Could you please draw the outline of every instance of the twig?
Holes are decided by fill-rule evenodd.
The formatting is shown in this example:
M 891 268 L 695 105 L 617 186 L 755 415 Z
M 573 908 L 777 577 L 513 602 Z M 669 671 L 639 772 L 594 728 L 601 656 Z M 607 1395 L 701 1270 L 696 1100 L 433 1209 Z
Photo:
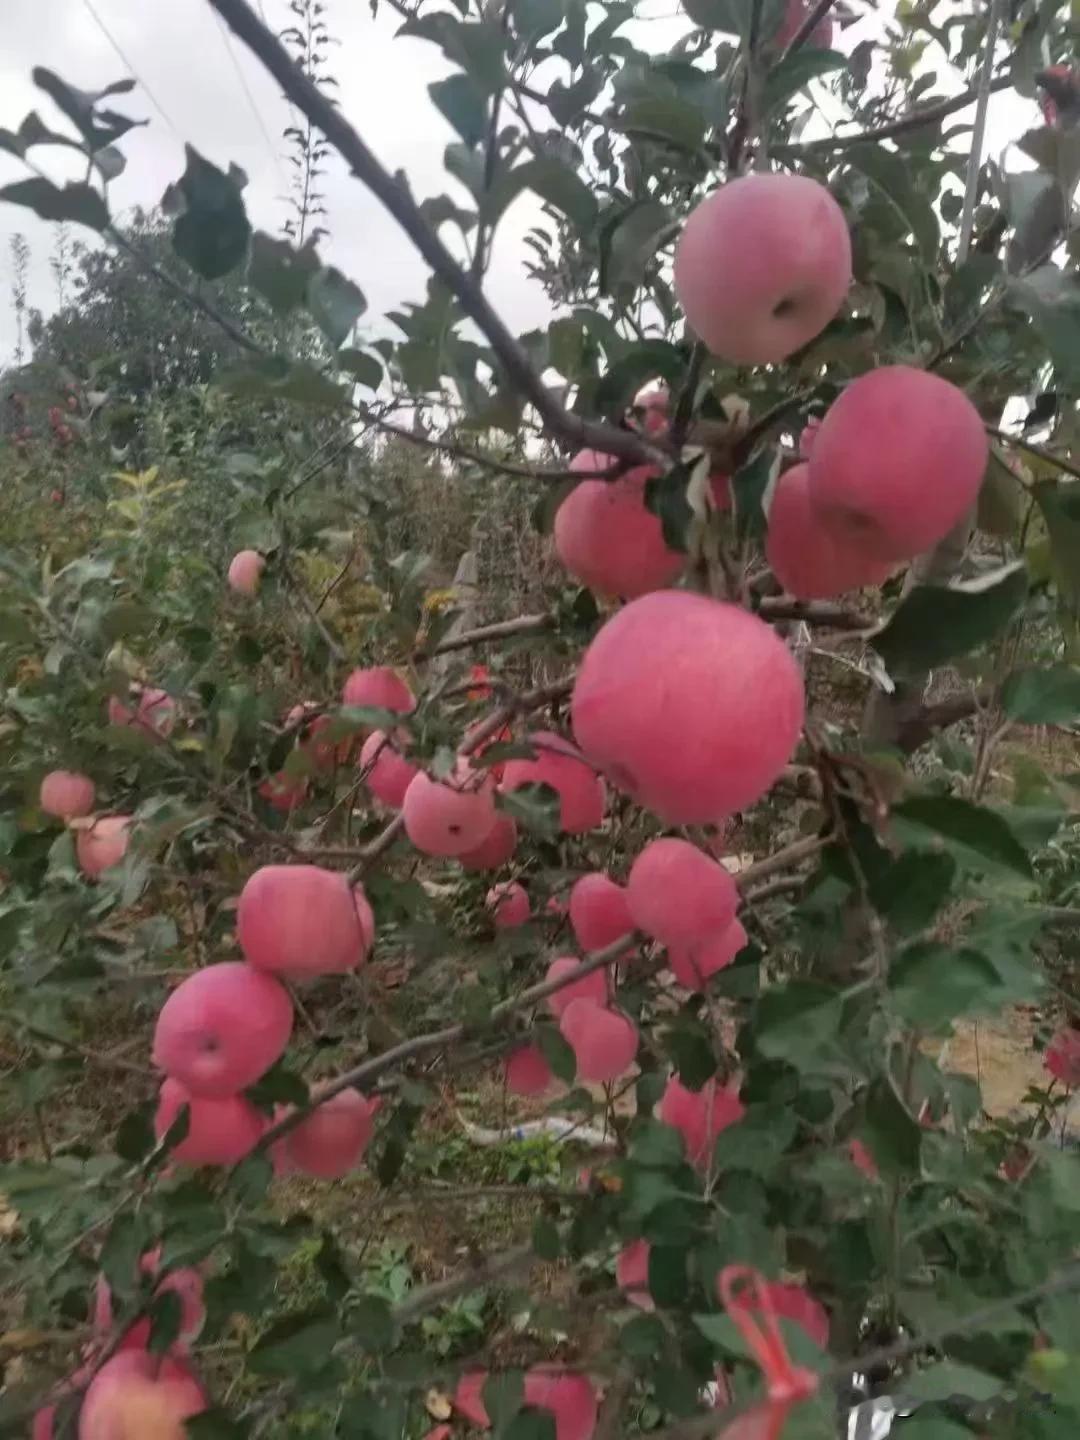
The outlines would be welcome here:
M 758 606 L 759 615 L 769 620 L 802 621 L 808 624 L 848 631 L 868 631 L 877 628 L 879 621 L 875 617 L 826 601 L 797 601 L 784 596 L 776 597 L 769 596 L 761 599 Z
M 486 642 L 524 634 L 533 634 L 552 629 L 555 623 L 554 617 L 547 614 L 536 614 L 517 617 L 464 631 L 441 641 L 429 650 L 421 649 L 414 653 L 414 660 L 419 661 Z
M 988 424 L 984 426 L 988 434 L 1005 444 L 1033 455 L 1075 478 L 1080 479 L 1080 468 L 1054 454 L 1044 447 L 1025 440 Z
M 386 170 L 335 104 L 298 68 L 280 41 L 262 22 L 246 0 L 208 0 L 212 7 L 276 80 L 288 98 L 321 133 L 396 220 L 438 279 L 443 283 L 488 340 L 512 387 L 533 405 L 545 428 L 567 444 L 590 447 L 636 462 L 665 463 L 665 450 L 648 443 L 636 433 L 601 423 L 583 421 L 562 406 L 533 367 L 522 347 L 489 303 L 477 281 L 458 264 L 424 216 L 406 185 Z
M 404 1326 L 430 1310 L 471 1291 L 537 1262 L 538 1258 L 530 1245 L 521 1245 L 498 1254 L 492 1255 L 456 1274 L 419 1289 L 395 1306 L 393 1313 L 395 1321 Z
M 782 153 L 786 156 L 803 156 L 892 138 L 932 124 L 966 108 L 978 99 L 978 87 L 972 87 L 945 101 L 879 127 L 849 135 L 824 137 L 820 139 L 775 147 L 775 153 Z M 991 94 L 1012 87 L 1012 79 L 1007 74 L 991 80 L 989 88 Z
M 1001 10 L 1001 0 L 991 0 L 987 17 L 982 64 L 977 85 L 976 108 L 967 173 L 957 252 L 957 266 L 963 265 L 968 256 L 974 227 L 974 216 L 982 158 L 988 105 L 993 75 L 993 60 Z
M 810 836 L 796 841 L 764 859 L 751 865 L 733 876 L 740 891 L 780 871 L 792 868 L 807 859 L 817 854 L 833 842 L 833 836 Z

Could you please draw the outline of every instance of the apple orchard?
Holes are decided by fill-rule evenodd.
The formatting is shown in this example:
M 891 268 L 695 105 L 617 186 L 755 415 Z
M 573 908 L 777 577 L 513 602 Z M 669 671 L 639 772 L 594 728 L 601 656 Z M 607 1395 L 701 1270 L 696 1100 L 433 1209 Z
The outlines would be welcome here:
M 226 133 L 213 156 L 192 149 L 154 216 L 118 214 L 109 197 L 143 98 L 133 78 L 89 92 L 40 67 L 41 113 L 1 116 L 0 147 L 19 174 L 0 196 L 87 239 L 55 317 L 34 319 L 0 396 L 5 511 L 0 538 L 3 806 L 0 841 L 0 1435 L 97 1440 L 317 1436 L 609 1440 L 642 1432 L 671 1440 L 880 1440 L 889 1396 L 904 1440 L 1074 1440 L 1080 1432 L 1080 1169 L 1071 1101 L 1080 1079 L 1078 736 L 1080 720 L 1080 283 L 1071 220 L 1080 156 L 1075 7 L 1047 0 L 867 5 L 858 0 L 684 0 L 681 39 L 659 52 L 623 0 L 372 0 L 449 68 L 429 91 L 446 143 L 446 194 L 417 197 L 328 87 L 324 6 L 292 0 L 280 36 L 248 0 L 194 0 L 289 100 L 301 199 L 282 236 L 253 230 Z M 369 191 L 431 273 L 423 300 L 365 319 L 364 280 L 323 262 L 318 177 L 332 163 Z M 502 215 L 526 193 L 538 217 L 521 253 L 554 318 L 522 336 L 492 307 L 485 284 Z M 1007 94 L 1018 128 L 1000 155 L 987 140 L 987 114 Z M 1018 1082 L 1004 1092 L 990 1038 L 1006 1035 Z

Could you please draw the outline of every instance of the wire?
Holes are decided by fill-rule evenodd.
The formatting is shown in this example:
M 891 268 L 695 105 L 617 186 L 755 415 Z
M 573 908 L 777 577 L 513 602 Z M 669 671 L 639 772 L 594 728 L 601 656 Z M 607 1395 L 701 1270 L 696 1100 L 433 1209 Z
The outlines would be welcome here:
M 141 77 L 136 69 L 106 25 L 90 0 L 83 0 L 83 4 L 102 33 L 127 70 L 138 83 L 154 107 L 178 140 L 182 138 L 176 126 L 149 86 Z
M 276 148 L 256 103 L 233 47 L 230 34 L 220 15 L 215 11 L 215 16 L 228 54 L 246 97 L 249 106 L 261 132 L 281 184 L 287 188 L 287 184 Z M 263 7 L 259 5 L 260 13 Z

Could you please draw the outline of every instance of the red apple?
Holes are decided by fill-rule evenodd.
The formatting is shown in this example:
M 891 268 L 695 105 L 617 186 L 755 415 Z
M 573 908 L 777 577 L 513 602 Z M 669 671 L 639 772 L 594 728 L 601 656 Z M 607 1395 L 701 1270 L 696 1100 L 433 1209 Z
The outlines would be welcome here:
M 732 963 L 747 943 L 746 931 L 740 921 L 735 919 L 725 929 L 706 940 L 688 945 L 668 948 L 668 964 L 679 983 L 694 991 L 702 990 L 711 976 Z
M 250 1101 L 239 1094 L 214 1100 L 192 1096 L 179 1081 L 167 1077 L 161 1085 L 154 1124 L 158 1139 L 163 1138 L 186 1105 L 189 1111 L 188 1132 L 170 1153 L 174 1161 L 194 1165 L 232 1165 L 244 1158 L 258 1143 L 266 1127 L 263 1116 Z
M 735 1088 L 720 1088 L 715 1080 L 709 1080 L 700 1091 L 691 1091 L 673 1076 L 668 1082 L 659 1107 L 659 1120 L 682 1133 L 688 1160 L 699 1169 L 707 1169 L 716 1137 L 724 1130 L 741 1119 L 744 1113 L 744 1107 Z
M 494 922 L 496 929 L 509 928 L 516 928 L 528 922 L 531 912 L 529 897 L 525 889 L 518 882 L 507 882 L 494 886 L 489 890 L 485 899 L 486 908 L 493 913 Z
M 497 812 L 494 826 L 480 844 L 456 858 L 463 869 L 470 871 L 497 870 L 510 859 L 515 850 L 518 836 L 516 825 L 512 817 L 504 813 Z
M 637 1027 L 621 1010 L 598 1004 L 590 998 L 578 998 L 567 1005 L 560 1016 L 559 1030 L 575 1054 L 578 1081 L 602 1084 L 613 1082 L 629 1070 L 637 1053 L 639 1039 Z
M 602 823 L 605 804 L 604 785 L 588 762 L 574 746 L 560 736 L 550 732 L 534 732 L 528 736 L 528 742 L 537 753 L 535 759 L 515 759 L 507 762 L 500 788 L 503 792 L 511 792 L 527 784 L 543 784 L 557 791 L 560 799 L 560 826 L 565 833 L 576 834 L 595 828 Z
M 389 808 L 397 810 L 402 807 L 405 794 L 412 780 L 419 772 L 419 768 L 403 756 L 400 747 L 405 743 L 402 734 L 391 741 L 384 731 L 376 730 L 370 734 L 361 749 L 359 763 L 368 787 L 375 799 Z
M 99 817 L 87 828 L 77 830 L 75 842 L 77 862 L 84 873 L 94 878 L 121 862 L 127 853 L 133 817 L 128 815 L 109 815 Z
M 895 561 L 885 561 L 865 551 L 848 531 L 836 528 L 811 502 L 809 487 L 809 465 L 804 463 L 791 468 L 780 477 L 769 508 L 765 555 L 778 581 L 790 595 L 806 600 L 833 597 L 854 589 L 882 584 L 896 568 Z
M 475 850 L 489 835 L 495 824 L 497 816 L 493 799 L 494 780 L 485 771 L 474 770 L 463 759 L 445 781 L 436 780 L 422 772 L 417 773 L 410 783 L 403 799 L 402 811 L 406 833 L 414 846 L 425 854 L 442 857 L 457 857 Z
M 375 1117 L 380 1107 L 378 1099 L 370 1099 L 354 1089 L 346 1089 L 319 1105 L 285 1136 L 285 1151 L 293 1170 L 322 1179 L 339 1179 L 357 1166 L 372 1137 Z
M 247 549 L 237 553 L 231 561 L 228 570 L 228 584 L 233 591 L 244 596 L 252 596 L 257 593 L 266 561 L 257 550 Z
M 85 817 L 92 812 L 96 794 L 94 782 L 82 773 L 63 770 L 49 772 L 42 780 L 39 795 L 39 807 L 47 814 L 65 820 Z
M 739 899 L 736 883 L 726 869 L 687 841 L 675 838 L 662 838 L 650 842 L 636 858 L 630 872 L 627 889 L 628 906 L 636 927 L 667 946 L 682 946 L 700 944 L 722 934 L 733 922 Z
M 547 998 L 548 1009 L 558 1018 L 573 1001 L 582 998 L 587 999 L 598 1005 L 607 1005 L 607 981 L 603 969 L 595 969 L 583 975 L 580 980 L 567 984 Z M 554 959 L 550 964 L 545 977 L 547 981 L 553 981 L 574 973 L 581 968 L 582 962 L 572 955 Z
M 352 707 L 366 707 L 384 709 L 403 714 L 411 713 L 415 708 L 415 699 L 409 685 L 389 666 L 354 669 L 346 680 L 342 694 L 343 704 Z
M 206 1409 L 206 1395 L 189 1366 L 176 1359 L 137 1350 L 123 1350 L 109 1359 L 95 1375 L 85 1393 L 78 1421 L 78 1440 L 183 1440 L 187 1432 L 184 1421 Z
M 247 881 L 241 893 L 237 911 L 237 937 L 248 961 L 259 969 L 301 978 L 348 972 L 364 962 L 374 942 L 374 917 L 361 885 L 351 886 L 344 874 L 309 865 L 271 865 L 257 870 Z
M 594 872 L 578 878 L 571 890 L 569 900 L 569 917 L 574 934 L 583 951 L 590 952 L 605 949 L 623 936 L 630 936 L 635 928 L 629 909 L 626 891 L 606 874 Z

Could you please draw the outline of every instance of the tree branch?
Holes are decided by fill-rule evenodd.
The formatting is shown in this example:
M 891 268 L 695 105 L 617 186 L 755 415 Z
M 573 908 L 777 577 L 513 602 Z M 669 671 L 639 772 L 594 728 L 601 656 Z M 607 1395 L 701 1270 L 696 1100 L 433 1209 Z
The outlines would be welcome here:
M 807 13 L 784 53 L 784 58 L 803 47 L 815 29 L 828 14 L 834 4 L 834 0 L 818 0 L 817 4 Z
M 758 607 L 760 616 L 768 620 L 793 620 L 823 627 L 856 632 L 876 629 L 880 621 L 876 617 L 826 601 L 797 601 L 785 596 L 766 596 L 761 599 Z
M 419 661 L 487 642 L 524 634 L 535 634 L 554 628 L 555 618 L 547 613 L 521 616 L 464 631 L 441 641 L 429 650 L 421 649 L 414 653 L 414 660 Z
M 459 265 L 430 226 L 404 183 L 386 170 L 342 113 L 298 68 L 274 34 L 264 26 L 246 0 L 208 0 L 212 7 L 280 85 L 287 97 L 325 136 L 327 140 L 397 221 L 426 262 L 489 341 L 511 385 L 535 408 L 545 428 L 568 445 L 593 448 L 636 462 L 664 463 L 668 457 L 662 449 L 647 443 L 636 433 L 605 424 L 585 421 L 565 409 L 546 386 L 514 336 L 489 303 L 475 279 Z
M 937 122 L 968 107 L 978 99 L 978 88 L 972 87 L 949 99 L 876 128 L 849 135 L 824 137 L 820 139 L 775 147 L 775 152 L 788 156 L 805 156 L 849 147 L 856 144 L 890 139 Z M 1012 88 L 1011 76 L 1003 75 L 991 80 L 989 88 L 990 93 Z

